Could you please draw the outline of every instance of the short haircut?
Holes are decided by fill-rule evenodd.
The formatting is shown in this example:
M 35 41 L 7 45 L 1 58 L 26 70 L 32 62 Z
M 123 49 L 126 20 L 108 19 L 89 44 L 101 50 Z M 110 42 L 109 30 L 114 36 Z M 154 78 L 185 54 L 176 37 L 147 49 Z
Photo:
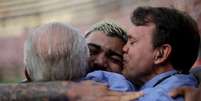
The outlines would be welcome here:
M 154 32 L 153 33 L 152 37 L 153 45 L 154 48 L 159 47 L 164 44 L 170 44 L 172 48 L 172 52 L 169 58 L 169 62 L 174 66 L 172 67 L 179 71 L 185 73 L 187 73 L 192 66 L 196 59 L 198 54 L 200 38 L 197 24 L 195 20 L 187 14 L 183 12 L 177 11 L 179 10 L 169 8 L 161 7 L 138 7 L 132 14 L 131 19 L 132 23 L 136 25 L 137 26 L 142 26 L 148 24 L 146 23 L 151 23 L 155 24 L 156 27 Z
M 127 34 L 127 32 L 119 25 L 111 21 L 102 21 L 92 26 L 89 30 L 85 35 L 85 37 L 88 37 L 92 32 L 99 31 L 105 33 L 107 36 L 116 37 L 122 40 L 126 43 L 128 39 Z
M 39 27 L 33 30 L 28 37 L 25 43 L 24 48 L 24 62 L 29 75 L 32 81 L 42 81 L 63 80 L 78 80 L 82 77 L 84 77 L 88 69 L 88 63 L 89 51 L 84 37 L 82 36 L 81 35 L 79 31 L 73 27 L 67 24 L 59 23 L 51 23 Z

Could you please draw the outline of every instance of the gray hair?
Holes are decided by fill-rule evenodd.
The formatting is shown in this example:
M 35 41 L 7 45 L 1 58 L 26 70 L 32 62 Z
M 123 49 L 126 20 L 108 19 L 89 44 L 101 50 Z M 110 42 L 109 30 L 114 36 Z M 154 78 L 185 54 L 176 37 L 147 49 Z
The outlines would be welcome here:
M 24 45 L 24 62 L 29 75 L 32 81 L 41 81 L 62 80 L 77 80 L 84 76 L 85 76 L 86 73 L 88 69 L 88 65 L 89 51 L 85 40 L 78 30 L 66 24 L 58 23 L 50 23 L 37 28 L 33 31 L 30 34 Z
M 100 31 L 104 33 L 109 36 L 113 37 L 117 37 L 124 41 L 126 43 L 128 39 L 127 33 L 124 29 L 124 28 L 117 24 L 112 21 L 102 21 L 94 25 L 86 32 L 85 37 L 88 37 L 92 32 L 96 31 Z

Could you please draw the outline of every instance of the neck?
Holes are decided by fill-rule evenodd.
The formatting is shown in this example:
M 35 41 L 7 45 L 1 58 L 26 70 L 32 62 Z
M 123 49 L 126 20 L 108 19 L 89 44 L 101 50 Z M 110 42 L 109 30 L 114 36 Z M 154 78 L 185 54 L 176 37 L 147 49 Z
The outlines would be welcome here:
M 174 70 L 173 66 L 169 64 L 164 65 L 158 66 L 154 69 L 154 72 L 156 75 L 166 72 L 173 70 Z
M 150 73 L 149 73 L 142 78 L 141 80 L 135 81 L 135 82 L 139 83 L 136 85 L 143 85 L 148 81 L 152 79 L 154 77 L 162 73 L 168 72 L 169 71 L 174 70 L 172 66 L 173 65 L 167 64 L 166 65 L 162 65 L 153 67 L 153 68 Z

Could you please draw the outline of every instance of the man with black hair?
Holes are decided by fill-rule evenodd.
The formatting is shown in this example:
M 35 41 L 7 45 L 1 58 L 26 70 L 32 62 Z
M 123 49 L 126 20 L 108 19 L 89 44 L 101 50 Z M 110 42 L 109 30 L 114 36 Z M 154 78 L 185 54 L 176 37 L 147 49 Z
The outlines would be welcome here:
M 87 75 L 85 79 L 93 80 L 104 83 L 108 86 L 109 89 L 117 91 L 134 91 L 135 87 L 132 85 L 133 84 L 124 78 L 121 74 L 123 63 L 123 54 L 122 49 L 125 44 L 127 41 L 127 34 L 125 30 L 119 25 L 112 21 L 108 21 L 104 20 L 104 21 L 99 22 L 94 25 L 86 32 L 85 37 L 86 38 L 90 53 L 89 62 L 89 67 L 92 72 Z
M 175 9 L 173 9 L 162 7 L 138 7 L 132 14 L 131 19 L 133 26 L 129 29 L 128 34 L 128 40 L 127 44 L 123 47 L 124 55 L 124 62 L 123 75 L 131 81 L 139 86 L 138 89 L 143 90 L 145 95 L 138 100 L 141 101 L 158 101 L 166 101 L 173 100 L 168 94 L 169 92 L 177 87 L 188 86 L 195 87 L 197 84 L 196 78 L 188 74 L 191 67 L 194 63 L 197 57 L 198 53 L 200 39 L 197 25 L 195 21 L 188 15 Z M 183 100 L 182 96 L 174 98 L 174 100 Z
M 123 64 L 123 54 L 122 49 L 125 44 L 126 44 L 127 40 L 127 32 L 121 26 L 117 24 L 112 21 L 101 21 L 94 25 L 86 32 L 85 37 L 87 41 L 90 52 L 90 56 L 89 63 L 91 70 L 91 71 L 98 70 L 103 70 L 112 72 L 121 73 Z

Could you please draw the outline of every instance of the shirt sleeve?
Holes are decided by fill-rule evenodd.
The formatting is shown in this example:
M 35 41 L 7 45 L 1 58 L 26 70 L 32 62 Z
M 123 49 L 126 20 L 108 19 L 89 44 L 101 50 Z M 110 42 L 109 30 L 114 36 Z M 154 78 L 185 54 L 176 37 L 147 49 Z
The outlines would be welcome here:
M 119 91 L 127 92 L 128 91 L 134 91 L 135 89 L 133 85 L 127 80 L 122 75 L 115 73 L 104 71 L 96 71 L 92 72 L 88 74 L 87 75 L 85 78 L 85 80 L 94 80 L 94 81 L 106 84 L 110 90 Z

